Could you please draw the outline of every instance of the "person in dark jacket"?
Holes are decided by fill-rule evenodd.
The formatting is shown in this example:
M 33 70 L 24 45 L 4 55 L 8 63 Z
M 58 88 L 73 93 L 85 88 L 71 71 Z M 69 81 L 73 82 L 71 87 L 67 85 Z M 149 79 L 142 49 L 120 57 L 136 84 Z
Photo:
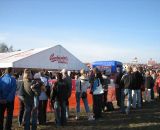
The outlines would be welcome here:
M 151 101 L 151 90 L 153 89 L 154 85 L 154 81 L 151 75 L 150 76 L 150 72 L 147 70 L 145 74 L 145 100 L 149 102 Z
M 62 75 L 61 73 L 57 73 L 56 77 L 57 79 L 57 81 L 55 83 L 51 92 L 51 98 L 50 96 L 52 104 L 55 114 L 55 120 L 56 126 L 61 126 L 66 124 L 66 101 L 68 97 L 68 90 L 66 82 L 62 79 Z
M 41 90 L 39 98 L 38 114 L 38 118 L 39 124 L 44 125 L 46 124 L 47 114 L 46 115 L 47 111 L 47 105 L 48 99 L 46 91 L 47 93 L 47 85 L 48 81 L 44 74 L 44 71 L 41 71 L 40 74 L 41 83 L 44 85 L 41 86 Z
M 121 112 L 124 113 L 129 114 L 131 105 L 132 95 L 133 80 L 132 69 L 132 67 L 128 66 L 126 69 L 127 73 L 122 76 L 121 83 L 123 87 L 122 86 L 121 93 Z M 125 109 L 124 105 L 125 99 L 126 95 L 128 100 L 127 101 L 127 108 Z
M 103 71 L 102 77 L 103 79 L 103 86 L 104 90 L 103 99 L 103 104 L 102 108 L 104 112 L 107 110 L 108 110 L 107 98 L 108 90 L 108 84 L 110 83 L 110 79 L 109 75 L 106 74 L 106 71 Z
M 155 85 L 156 78 L 156 74 L 155 70 L 150 70 L 150 74 L 152 77 Z M 155 96 L 154 98 L 154 88 L 155 87 L 151 88 L 151 100 L 154 100 Z
M 66 69 L 64 69 L 60 72 L 62 73 L 63 80 L 66 82 L 68 90 L 67 93 L 68 97 L 66 101 L 66 118 L 69 118 L 69 99 L 71 95 L 72 91 L 72 80 L 70 76 L 70 74 L 69 76 Z M 68 72 L 70 72 L 69 70 Z
M 115 84 L 116 82 L 116 95 L 117 105 L 120 106 L 121 104 L 121 87 L 122 89 L 121 84 L 120 82 L 123 75 L 122 71 L 120 67 L 118 67 L 117 70 L 117 72 L 115 76 L 116 77 L 115 80 L 116 78 Z
M 18 82 L 17 85 L 17 94 L 19 101 L 19 109 L 18 122 L 20 128 L 23 124 L 24 122 L 23 118 L 24 120 L 23 116 L 24 118 L 24 113 L 25 109 L 24 100 L 22 94 L 23 96 L 22 89 L 22 83 L 23 85 L 22 76 L 21 78 L 19 74 L 17 81 Z
M 8 68 L 5 70 L 5 74 L 0 78 L 0 130 L 4 130 L 3 129 L 7 130 L 11 130 L 12 124 L 13 113 L 14 107 L 14 102 L 16 90 L 16 82 L 15 78 L 14 78 L 11 76 L 12 72 L 12 68 Z M 5 110 L 7 110 L 7 114 L 5 126 L 3 127 L 4 120 L 4 116 Z
M 132 94 L 133 99 L 132 106 L 134 108 L 136 108 L 136 104 L 138 104 L 138 108 L 141 108 L 142 104 L 141 106 L 141 87 L 143 83 L 143 78 L 141 73 L 139 72 L 137 67 L 134 67 L 133 70 L 133 74 L 132 72 L 133 77 L 133 81 Z

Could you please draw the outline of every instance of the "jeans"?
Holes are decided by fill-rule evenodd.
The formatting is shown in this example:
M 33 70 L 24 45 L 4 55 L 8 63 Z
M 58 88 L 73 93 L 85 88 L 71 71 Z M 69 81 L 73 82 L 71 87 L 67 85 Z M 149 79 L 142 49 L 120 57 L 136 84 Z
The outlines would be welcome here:
M 103 98 L 102 97 L 103 101 L 102 99 L 103 103 L 102 108 L 104 112 L 107 107 L 107 96 L 108 92 L 106 91 L 104 91 Z
M 55 114 L 55 121 L 57 126 L 65 125 L 66 121 L 66 102 L 65 101 L 59 102 L 60 101 L 55 101 L 54 104 L 54 108 L 55 112 L 54 110 Z
M 146 87 L 145 94 L 145 100 L 149 102 L 151 101 L 151 89 L 147 89 Z
M 121 90 L 118 86 L 116 89 L 116 95 L 117 105 L 120 106 L 121 104 Z
M 46 122 L 46 115 L 47 105 L 47 101 L 49 100 L 41 100 L 39 101 L 38 112 L 38 118 L 39 124 L 45 124 Z
M 37 108 L 34 107 L 34 104 L 25 104 L 25 118 L 24 116 L 25 123 L 24 130 L 30 130 L 30 120 L 32 117 L 32 130 L 36 130 L 37 128 Z
M 66 118 L 69 118 L 69 97 L 66 101 Z
M 80 92 L 76 92 L 76 112 L 79 113 L 80 111 L 80 105 L 81 93 Z M 87 98 L 82 98 L 86 112 L 87 113 L 89 113 L 90 112 L 88 104 L 88 102 Z
M 38 108 L 39 102 L 39 96 L 34 96 L 34 108 Z
M 126 112 L 128 114 L 130 111 L 131 104 L 132 96 L 132 90 L 130 89 L 121 89 L 121 110 L 122 112 Z M 125 104 L 124 106 L 125 102 L 125 98 L 127 95 L 127 107 L 125 110 Z
M 102 113 L 102 104 L 103 106 L 102 98 L 103 94 L 98 94 L 100 95 L 93 95 L 93 111 L 95 118 L 96 119 L 100 118 Z
M 5 104 L 0 104 L 0 130 L 3 130 L 4 116 L 5 111 L 7 108 L 7 114 L 6 121 L 5 125 L 4 130 L 11 130 L 12 124 L 13 113 L 14 107 L 14 101 L 12 102 L 8 102 Z
M 132 95 L 133 99 L 132 106 L 134 108 L 136 108 L 136 104 L 138 103 L 138 107 L 141 108 L 141 90 L 139 89 L 135 90 L 132 90 Z
M 24 103 L 19 97 L 19 110 L 18 121 L 19 125 L 22 125 L 23 121 L 24 112 L 25 108 Z
M 151 88 L 151 99 L 154 100 L 154 88 Z

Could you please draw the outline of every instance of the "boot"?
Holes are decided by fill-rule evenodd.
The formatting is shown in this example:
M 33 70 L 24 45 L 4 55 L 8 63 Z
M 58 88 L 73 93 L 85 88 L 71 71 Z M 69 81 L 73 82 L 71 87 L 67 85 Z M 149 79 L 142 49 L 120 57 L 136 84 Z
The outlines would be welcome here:
M 78 120 L 79 120 L 80 115 L 79 111 L 77 114 L 76 112 L 76 116 L 75 119 Z
M 69 106 L 67 106 L 66 109 L 66 117 L 68 120 L 69 116 Z
M 95 120 L 95 119 L 91 113 L 87 113 L 88 119 L 90 121 Z

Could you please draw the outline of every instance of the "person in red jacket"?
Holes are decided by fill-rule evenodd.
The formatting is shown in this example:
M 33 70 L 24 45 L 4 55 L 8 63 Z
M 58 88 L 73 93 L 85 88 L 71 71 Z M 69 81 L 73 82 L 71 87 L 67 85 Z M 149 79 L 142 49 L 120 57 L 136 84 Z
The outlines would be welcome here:
M 158 70 L 157 73 L 158 77 L 156 79 L 154 89 L 159 95 L 159 100 L 160 98 L 160 70 Z

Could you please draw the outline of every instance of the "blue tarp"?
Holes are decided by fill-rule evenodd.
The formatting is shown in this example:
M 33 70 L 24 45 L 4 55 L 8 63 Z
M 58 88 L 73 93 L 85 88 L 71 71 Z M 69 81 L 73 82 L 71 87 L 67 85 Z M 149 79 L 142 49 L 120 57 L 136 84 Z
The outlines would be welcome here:
M 112 74 L 113 73 L 116 72 L 116 68 L 118 67 L 122 67 L 123 63 L 122 65 L 122 62 L 116 61 L 95 61 L 97 62 L 93 62 L 92 65 L 93 68 L 98 67 L 105 68 L 106 67 L 110 67 L 111 69 Z

